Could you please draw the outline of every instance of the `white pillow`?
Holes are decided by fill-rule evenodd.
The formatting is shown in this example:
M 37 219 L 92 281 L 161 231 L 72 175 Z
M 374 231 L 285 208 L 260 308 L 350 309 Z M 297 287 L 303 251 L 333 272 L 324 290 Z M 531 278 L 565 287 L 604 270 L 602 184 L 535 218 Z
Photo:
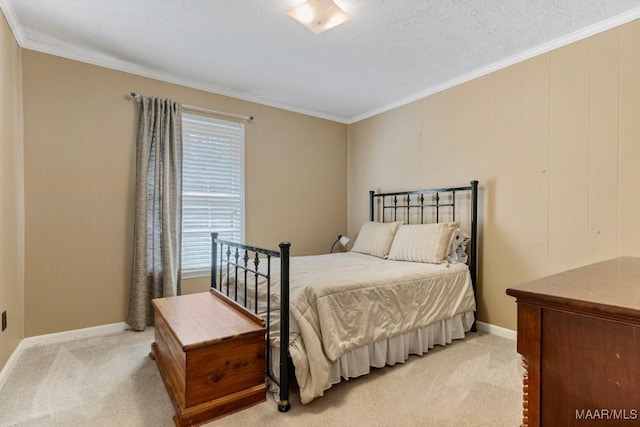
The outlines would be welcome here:
M 441 263 L 446 261 L 453 233 L 459 225 L 457 222 L 447 222 L 445 223 L 411 225 L 404 225 L 400 226 L 394 238 L 389 254 L 389 259 L 403 261 L 434 263 Z
M 362 225 L 362 226 L 351 251 L 376 256 L 382 258 L 386 258 L 388 254 L 395 235 L 401 222 L 382 223 L 380 222 L 368 222 Z

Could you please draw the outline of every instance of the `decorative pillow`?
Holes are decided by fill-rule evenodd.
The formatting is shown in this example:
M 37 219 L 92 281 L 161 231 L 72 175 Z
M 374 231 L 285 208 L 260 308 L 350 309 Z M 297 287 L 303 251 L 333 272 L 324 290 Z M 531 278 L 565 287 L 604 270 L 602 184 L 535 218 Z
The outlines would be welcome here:
M 456 222 L 448 222 L 444 223 L 411 225 L 404 225 L 400 226 L 394 238 L 389 255 L 389 259 L 403 261 L 434 263 L 441 263 L 447 261 L 447 257 L 452 236 L 459 224 Z
M 351 251 L 376 256 L 382 258 L 386 258 L 388 254 L 395 235 L 401 222 L 384 223 L 378 222 L 368 222 L 362 225 L 362 226 Z
M 466 263 L 468 259 L 468 256 L 466 252 L 466 247 L 470 240 L 469 235 L 465 231 L 458 227 L 454 232 L 452 237 L 451 244 L 449 249 L 448 260 L 451 263 Z

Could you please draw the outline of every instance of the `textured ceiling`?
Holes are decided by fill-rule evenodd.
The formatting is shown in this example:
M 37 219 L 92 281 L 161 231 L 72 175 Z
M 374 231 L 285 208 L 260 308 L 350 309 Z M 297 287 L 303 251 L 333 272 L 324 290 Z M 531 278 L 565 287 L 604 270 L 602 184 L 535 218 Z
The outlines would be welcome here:
M 21 47 L 32 49 L 304 113 L 350 123 L 544 51 L 636 18 L 640 16 L 640 0 L 335 0 L 352 17 L 348 22 L 321 35 L 314 35 L 286 15 L 287 10 L 304 2 L 297 0 L 0 0 L 0 4 Z

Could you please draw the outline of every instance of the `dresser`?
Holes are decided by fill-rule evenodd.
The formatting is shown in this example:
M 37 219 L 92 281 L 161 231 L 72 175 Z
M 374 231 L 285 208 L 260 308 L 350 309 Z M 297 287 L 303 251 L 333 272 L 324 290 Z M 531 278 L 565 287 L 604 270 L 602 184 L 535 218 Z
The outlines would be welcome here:
M 507 294 L 517 299 L 517 351 L 521 354 L 525 371 L 523 381 L 523 426 L 640 426 L 640 258 L 621 257 L 549 276 L 507 289 Z
M 265 325 L 263 320 L 216 291 L 151 300 L 155 314 L 155 341 L 152 345 L 151 357 L 155 360 L 176 411 L 175 424 L 181 426 L 196 425 L 266 400 L 265 367 Z

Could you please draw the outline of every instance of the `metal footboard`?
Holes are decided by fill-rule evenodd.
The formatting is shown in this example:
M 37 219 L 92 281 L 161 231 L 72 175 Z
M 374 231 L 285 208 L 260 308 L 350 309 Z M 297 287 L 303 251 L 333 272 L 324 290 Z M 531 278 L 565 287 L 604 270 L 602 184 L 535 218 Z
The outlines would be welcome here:
M 289 386 L 290 382 L 288 364 L 289 310 L 289 271 L 290 243 L 284 242 L 279 244 L 280 251 L 276 251 L 219 239 L 217 232 L 212 233 L 211 290 L 222 293 L 237 303 L 257 314 L 263 315 L 259 311 L 259 288 L 261 280 L 266 283 L 266 311 L 265 315 L 266 331 L 266 337 L 265 374 L 279 386 L 279 392 L 278 411 L 285 412 L 290 409 L 289 396 Z M 272 273 L 271 264 L 272 258 L 279 258 L 280 262 L 280 338 L 279 377 L 271 371 L 271 360 L 272 354 L 270 345 L 272 305 L 271 296 Z M 234 286 L 224 285 L 225 277 L 235 277 Z M 253 298 L 249 297 L 250 286 L 253 286 Z

